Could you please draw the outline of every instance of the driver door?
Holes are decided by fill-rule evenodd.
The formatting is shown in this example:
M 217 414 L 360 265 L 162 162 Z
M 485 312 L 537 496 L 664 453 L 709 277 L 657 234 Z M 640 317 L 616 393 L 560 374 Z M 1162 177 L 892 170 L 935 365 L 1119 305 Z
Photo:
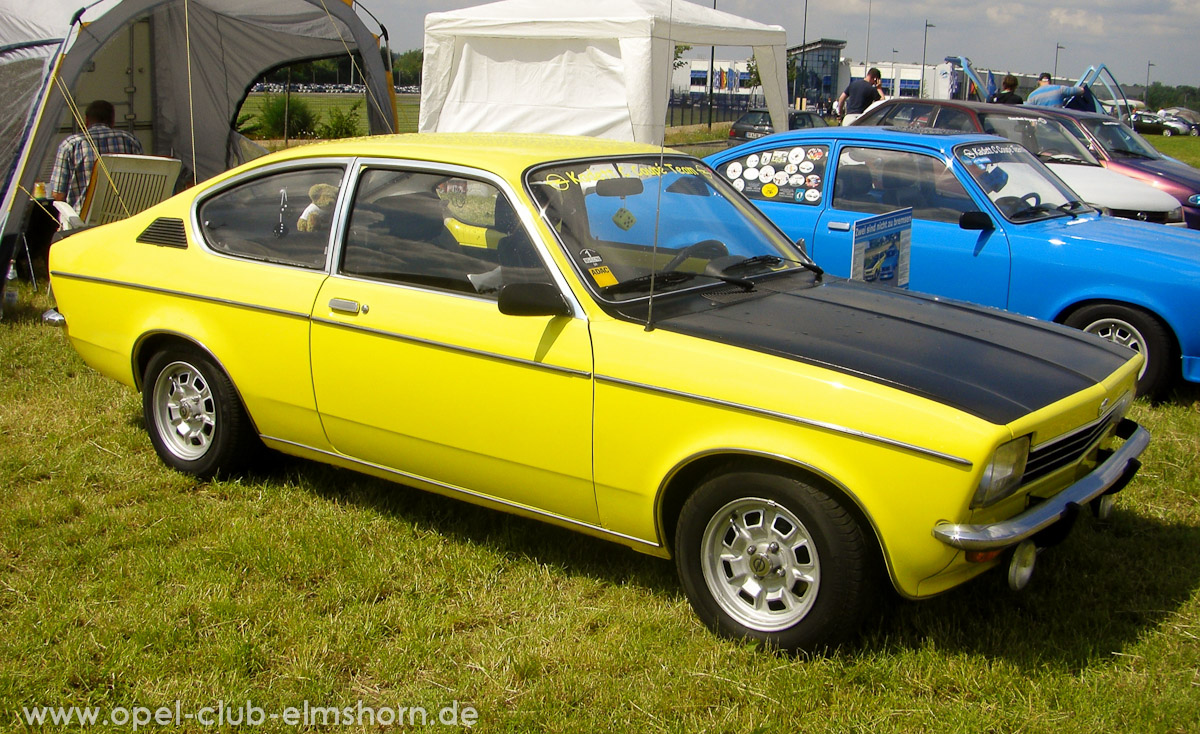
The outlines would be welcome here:
M 813 256 L 820 265 L 834 274 L 849 277 L 852 265 L 854 223 L 860 219 L 909 207 L 913 207 L 909 289 L 1004 308 L 1008 305 L 1010 246 L 1002 229 L 975 231 L 961 229 L 958 223 L 962 212 L 981 209 L 952 171 L 942 160 L 923 153 L 863 146 L 845 146 L 838 152 L 830 206 L 822 211 L 812 243 Z
M 312 312 L 312 375 L 318 409 L 330 443 L 343 455 L 445 488 L 590 523 L 597 519 L 591 471 L 592 355 L 587 320 L 577 317 L 510 316 L 498 311 L 496 289 L 507 275 L 506 251 L 522 250 L 521 278 L 540 268 L 537 280 L 552 281 L 542 258 L 497 187 L 487 181 L 446 176 L 438 173 L 379 167 L 360 173 L 335 271 L 319 292 Z M 500 232 L 493 249 L 483 237 L 460 242 L 444 225 L 450 219 Z

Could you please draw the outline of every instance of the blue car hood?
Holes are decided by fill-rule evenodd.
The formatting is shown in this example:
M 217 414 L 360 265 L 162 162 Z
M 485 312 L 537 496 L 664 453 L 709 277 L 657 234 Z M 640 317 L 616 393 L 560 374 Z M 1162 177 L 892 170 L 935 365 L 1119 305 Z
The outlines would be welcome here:
M 1161 257 L 1166 257 L 1172 271 L 1200 274 L 1200 231 L 1106 216 L 1085 216 L 1074 220 L 1061 218 L 1013 226 L 1007 229 L 1009 236 L 1028 236 L 1047 239 L 1052 242 L 1059 240 L 1076 248 L 1102 251 L 1115 258 L 1115 265 L 1122 273 L 1135 264 L 1130 262 L 1118 265 L 1121 259 L 1136 255 L 1136 251 L 1156 253 L 1155 263 L 1162 265 Z M 1136 263 L 1139 268 L 1151 265 L 1150 261 Z
M 1101 382 L 1134 356 L 1132 351 L 1078 331 L 994 310 L 826 276 L 824 284 L 767 281 L 745 300 L 670 316 L 654 323 L 657 328 L 721 342 L 811 364 L 884 384 L 945 404 L 1002 425 Z

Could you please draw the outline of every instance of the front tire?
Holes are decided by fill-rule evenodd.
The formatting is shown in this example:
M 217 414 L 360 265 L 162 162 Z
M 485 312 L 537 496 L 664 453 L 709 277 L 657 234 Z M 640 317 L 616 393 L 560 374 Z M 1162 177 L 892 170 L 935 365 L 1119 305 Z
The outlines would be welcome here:
M 694 611 L 707 626 L 726 637 L 761 640 L 779 649 L 816 651 L 838 644 L 857 632 L 867 608 L 869 568 L 867 545 L 856 520 L 826 492 L 796 478 L 748 466 L 741 468 L 734 466 L 708 476 L 686 502 L 680 514 L 675 541 L 676 562 L 680 579 Z
M 1138 378 L 1138 395 L 1152 399 L 1159 398 L 1170 387 L 1174 377 L 1175 353 L 1174 342 L 1166 327 L 1149 313 L 1130 307 L 1114 304 L 1097 304 L 1082 308 L 1074 312 L 1065 320 L 1065 324 L 1128 347 L 1144 355 L 1145 362 Z
M 174 469 L 206 479 L 220 473 L 237 471 L 246 465 L 259 441 L 231 381 L 208 355 L 193 347 L 179 346 L 158 351 L 148 362 L 143 380 L 143 410 L 145 423 L 155 450 L 163 461 Z

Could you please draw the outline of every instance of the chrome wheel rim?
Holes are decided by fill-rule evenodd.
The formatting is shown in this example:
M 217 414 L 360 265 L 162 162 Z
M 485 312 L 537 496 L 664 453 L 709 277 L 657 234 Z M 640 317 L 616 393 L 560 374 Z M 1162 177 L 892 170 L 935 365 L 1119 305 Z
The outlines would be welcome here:
M 1084 331 L 1129 348 L 1142 354 L 1145 358 L 1138 377 L 1144 376 L 1150 356 L 1145 351 L 1144 339 L 1138 330 L 1128 322 L 1117 318 L 1104 318 L 1096 321 L 1085 327 Z
M 716 512 L 705 528 L 701 541 L 702 569 L 705 581 L 713 597 L 721 608 L 742 626 L 760 631 L 777 631 L 791 627 L 808 614 L 817 598 L 820 584 L 820 563 L 812 536 L 796 516 L 786 508 L 770 500 L 759 498 L 742 498 L 729 503 Z
M 155 383 L 153 397 L 155 428 L 166 447 L 175 455 L 184 460 L 195 460 L 203 456 L 210 447 L 217 427 L 216 402 L 209 385 L 203 374 L 192 365 L 185 362 L 173 362 L 165 367 L 159 374 Z

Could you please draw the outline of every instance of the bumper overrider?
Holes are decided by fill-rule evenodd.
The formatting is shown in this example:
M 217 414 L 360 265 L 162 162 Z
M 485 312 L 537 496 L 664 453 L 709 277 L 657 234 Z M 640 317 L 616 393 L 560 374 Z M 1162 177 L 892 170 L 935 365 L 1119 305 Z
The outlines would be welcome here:
M 1119 492 L 1133 477 L 1141 466 L 1138 457 L 1149 444 L 1150 434 L 1131 419 L 1125 418 L 1118 424 L 1115 434 L 1125 442 L 1090 473 L 1060 492 L 1031 507 L 1024 512 L 1003 522 L 987 524 L 957 524 L 946 522 L 939 523 L 933 529 L 934 536 L 947 545 L 969 552 L 1001 551 L 1026 542 L 1060 522 L 1072 519 L 1080 507 Z

